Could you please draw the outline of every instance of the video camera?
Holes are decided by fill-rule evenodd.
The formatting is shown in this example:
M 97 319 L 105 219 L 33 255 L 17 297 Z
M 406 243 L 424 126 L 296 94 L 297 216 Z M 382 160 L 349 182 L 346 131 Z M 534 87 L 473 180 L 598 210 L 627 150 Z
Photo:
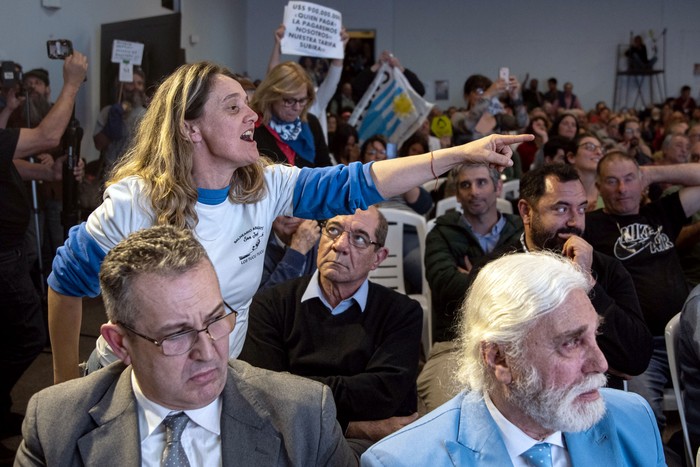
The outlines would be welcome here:
M 17 93 L 20 94 L 23 81 L 23 75 L 21 66 L 11 61 L 2 61 L 1 66 L 1 71 L 0 82 L 2 89 L 10 89 L 14 88 L 18 89 Z

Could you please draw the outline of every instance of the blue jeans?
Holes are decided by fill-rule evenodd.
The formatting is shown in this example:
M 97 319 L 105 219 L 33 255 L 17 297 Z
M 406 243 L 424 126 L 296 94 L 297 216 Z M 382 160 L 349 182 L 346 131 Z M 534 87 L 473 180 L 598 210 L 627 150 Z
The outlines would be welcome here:
M 655 415 L 660 432 L 663 433 L 665 425 L 665 417 L 663 411 L 663 400 L 664 388 L 671 382 L 670 372 L 664 336 L 653 336 L 653 353 L 647 370 L 642 374 L 631 379 L 628 385 L 628 390 L 636 393 L 642 396 L 650 405 Z

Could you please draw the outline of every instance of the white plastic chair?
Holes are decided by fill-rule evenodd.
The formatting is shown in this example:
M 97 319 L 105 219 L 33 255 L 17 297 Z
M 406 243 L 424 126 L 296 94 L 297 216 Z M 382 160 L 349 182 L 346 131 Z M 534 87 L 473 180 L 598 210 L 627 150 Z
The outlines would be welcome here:
M 371 281 L 405 294 L 403 258 L 403 235 L 404 225 L 409 225 L 415 227 L 419 241 L 420 257 L 425 258 L 425 240 L 427 231 L 425 218 L 418 214 L 406 210 L 390 208 L 379 208 L 389 222 L 389 227 L 385 245 L 389 251 L 387 258 L 380 264 L 378 268 L 370 272 L 369 277 Z M 421 261 L 422 294 L 408 294 L 409 297 L 419 302 L 423 310 L 423 322 L 422 343 L 426 357 L 430 353 L 432 342 L 431 308 L 430 290 L 425 277 L 425 270 Z
M 511 202 L 507 199 L 499 198 L 497 198 L 496 202 L 498 211 L 502 213 L 511 214 L 513 214 L 513 206 Z
M 456 196 L 450 196 L 442 199 L 437 202 L 435 210 L 435 216 L 436 218 L 446 213 L 451 210 L 456 210 L 462 213 L 462 208 L 461 204 L 457 201 Z
M 679 342 L 679 334 L 680 328 L 679 324 L 680 316 L 680 312 L 667 323 L 665 330 L 665 339 L 669 364 L 673 387 L 673 392 L 675 397 L 683 434 L 683 438 L 687 463 L 690 467 L 695 467 L 694 458 L 692 453 L 684 410 L 684 405 L 682 387 L 680 376 L 680 364 L 677 358 Z
M 438 201 L 436 205 L 436 218 L 451 210 L 455 210 L 461 212 L 463 211 L 461 204 L 457 200 L 455 196 L 451 196 Z M 513 208 L 511 202 L 503 198 L 498 197 L 496 202 L 498 211 L 509 214 L 513 214 Z
M 439 177 L 437 180 L 433 179 L 426 182 L 422 184 L 423 187 L 426 191 L 431 192 L 434 190 L 438 189 L 446 182 L 447 178 L 448 177 Z
M 504 182 L 501 194 L 501 198 L 508 199 L 518 199 L 520 196 L 520 179 L 514 179 Z

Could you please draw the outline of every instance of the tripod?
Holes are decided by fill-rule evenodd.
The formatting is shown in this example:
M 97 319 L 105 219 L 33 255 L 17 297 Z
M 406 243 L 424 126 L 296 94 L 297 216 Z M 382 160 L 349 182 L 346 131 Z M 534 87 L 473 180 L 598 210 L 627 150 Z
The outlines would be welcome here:
M 79 161 L 80 153 L 80 146 L 83 134 L 83 130 L 75 116 L 75 107 L 73 109 L 71 120 L 62 137 L 62 145 L 67 153 L 67 157 L 62 167 L 62 183 L 63 199 L 61 217 L 61 223 L 64 229 L 64 239 L 68 234 L 68 230 L 80 220 L 80 213 L 78 203 L 78 184 L 73 175 L 73 171 Z M 43 233 L 41 229 L 39 201 L 36 180 L 30 180 L 31 190 L 33 219 L 35 234 L 35 239 L 37 255 L 38 279 L 41 296 L 46 298 L 45 274 L 43 253 Z M 27 128 L 31 128 L 31 121 L 29 95 L 29 91 L 25 89 L 25 111 Z M 35 163 L 35 155 L 28 158 L 31 163 Z
M 39 277 L 39 285 L 42 297 L 46 296 L 43 262 L 42 253 L 42 238 L 41 225 L 39 215 L 39 211 L 37 189 L 37 180 L 32 179 L 30 183 L 31 188 L 32 206 L 32 210 L 34 223 L 37 258 Z M 24 89 L 25 107 L 26 127 L 31 129 L 30 100 L 29 89 Z M 36 162 L 34 154 L 27 159 L 31 164 Z
M 73 175 L 73 171 L 79 162 L 80 158 L 80 150 L 83 133 L 83 129 L 80 125 L 80 123 L 75 117 L 75 108 L 73 108 L 73 113 L 70 121 L 63 135 L 63 142 L 67 152 L 67 158 L 63 166 L 63 174 L 62 178 L 63 190 L 63 208 L 61 214 L 61 222 L 64 228 L 64 237 L 67 237 L 70 228 L 78 223 L 80 219 L 80 212 L 78 200 L 78 184 Z

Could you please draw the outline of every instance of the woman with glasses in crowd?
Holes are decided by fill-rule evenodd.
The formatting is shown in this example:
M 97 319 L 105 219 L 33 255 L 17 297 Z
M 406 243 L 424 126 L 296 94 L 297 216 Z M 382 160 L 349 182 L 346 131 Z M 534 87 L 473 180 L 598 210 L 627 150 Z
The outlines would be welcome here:
M 586 192 L 588 203 L 586 211 L 590 211 L 595 210 L 604 206 L 599 194 L 596 184 L 597 167 L 600 160 L 605 154 L 606 150 L 597 137 L 590 133 L 583 133 L 574 139 L 574 144 L 575 152 L 569 152 L 566 156 L 566 162 L 575 168 L 583 185 Z
M 299 167 L 321 167 L 331 165 L 328 148 L 323 131 L 318 119 L 308 111 L 315 99 L 314 86 L 307 73 L 299 64 L 292 62 L 285 62 L 274 67 L 257 88 L 250 105 L 259 114 L 254 137 L 260 153 L 274 162 L 285 163 Z

